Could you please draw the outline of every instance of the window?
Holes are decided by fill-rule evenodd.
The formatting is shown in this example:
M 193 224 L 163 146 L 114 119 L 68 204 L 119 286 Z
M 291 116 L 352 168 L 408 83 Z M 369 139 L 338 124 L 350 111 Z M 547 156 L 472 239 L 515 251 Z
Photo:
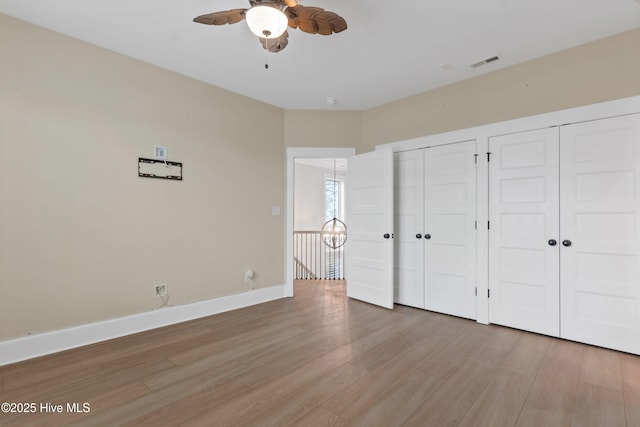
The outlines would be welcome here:
M 341 177 L 334 177 L 333 175 L 330 177 L 325 177 L 325 221 L 329 221 L 335 217 L 338 219 L 344 219 L 344 179 Z

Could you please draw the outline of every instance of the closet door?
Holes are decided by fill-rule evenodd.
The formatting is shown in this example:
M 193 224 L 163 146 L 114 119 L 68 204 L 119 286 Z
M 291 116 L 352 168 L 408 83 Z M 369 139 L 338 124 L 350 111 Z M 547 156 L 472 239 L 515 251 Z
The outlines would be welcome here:
M 561 313 L 561 337 L 633 353 L 640 354 L 640 114 L 565 126 L 561 128 L 561 240 L 561 277 L 562 300 Z
M 458 143 L 428 148 L 425 154 L 425 210 L 426 210 L 424 235 L 425 257 L 425 309 L 472 319 L 476 318 L 477 303 L 476 292 L 476 165 L 475 161 L 476 145 L 475 141 Z
M 489 217 L 490 221 L 489 242 L 489 286 L 490 290 L 489 309 L 490 322 L 498 324 L 554 336 L 559 336 L 559 200 L 559 132 L 556 127 L 489 138 L 489 147 L 491 154 L 489 166 Z
M 396 303 L 424 309 L 424 272 L 423 268 L 424 250 L 422 235 L 424 228 L 424 149 L 394 153 L 394 219 L 395 223 L 394 252 L 394 298 Z
M 354 156 L 347 159 L 347 219 L 348 235 L 346 255 L 346 267 L 348 272 L 347 289 L 347 296 L 393 310 L 393 159 L 393 154 L 390 148 Z

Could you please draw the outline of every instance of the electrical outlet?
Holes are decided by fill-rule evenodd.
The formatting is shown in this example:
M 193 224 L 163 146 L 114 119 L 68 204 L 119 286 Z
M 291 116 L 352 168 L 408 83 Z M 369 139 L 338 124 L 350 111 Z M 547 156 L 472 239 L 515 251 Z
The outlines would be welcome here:
M 156 284 L 154 287 L 154 296 L 158 297 L 162 297 L 167 296 L 168 290 L 168 285 L 166 284 Z
M 250 269 L 245 272 L 245 282 L 251 282 L 254 276 L 254 271 Z
M 155 147 L 154 145 L 154 157 L 157 159 L 161 159 L 166 160 L 167 158 L 167 147 L 161 146 L 156 145 Z

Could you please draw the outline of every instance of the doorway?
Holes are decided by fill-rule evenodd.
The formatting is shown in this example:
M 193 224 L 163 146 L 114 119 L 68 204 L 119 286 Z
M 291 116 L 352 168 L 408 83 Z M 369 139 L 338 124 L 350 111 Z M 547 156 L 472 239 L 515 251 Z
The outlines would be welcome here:
M 295 280 L 344 280 L 344 244 L 346 236 L 345 222 L 345 193 L 346 159 L 326 158 L 304 158 L 295 160 L 294 179 L 294 276 Z
M 294 233 L 296 229 L 296 212 L 301 210 L 300 205 L 296 210 L 295 189 L 297 184 L 304 184 L 297 182 L 296 173 L 296 164 L 304 165 L 323 170 L 320 187 L 324 187 L 327 180 L 333 181 L 333 159 L 345 159 L 356 154 L 355 148 L 299 148 L 289 147 L 287 151 L 287 202 L 286 206 L 285 267 L 286 280 L 285 285 L 285 297 L 294 297 L 294 278 L 296 277 L 295 246 Z M 323 224 L 327 209 L 323 198 L 316 208 L 317 214 L 322 219 L 308 224 L 319 230 Z M 338 174 L 337 170 L 338 162 L 336 160 L 336 178 Z M 346 175 L 344 167 L 341 175 Z M 298 220 L 298 224 L 306 222 Z

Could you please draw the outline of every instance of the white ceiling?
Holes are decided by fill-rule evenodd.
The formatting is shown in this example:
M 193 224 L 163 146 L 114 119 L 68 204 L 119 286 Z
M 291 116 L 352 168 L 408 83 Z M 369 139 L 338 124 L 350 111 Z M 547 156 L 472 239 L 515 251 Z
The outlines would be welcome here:
M 344 32 L 330 36 L 311 35 L 291 28 L 288 48 L 277 54 L 267 54 L 243 22 L 229 26 L 209 26 L 191 22 L 194 17 L 216 11 L 248 7 L 246 0 L 0 0 L 0 12 L 235 92 L 286 109 L 339 109 L 362 110 L 618 33 L 640 27 L 640 0 L 430 0 L 426 1 L 330 0 L 302 0 L 300 4 L 334 11 L 345 18 L 349 28 Z M 472 63 L 497 54 L 502 60 L 474 69 L 468 67 Z M 326 105 L 329 97 L 335 98 L 335 105 Z

